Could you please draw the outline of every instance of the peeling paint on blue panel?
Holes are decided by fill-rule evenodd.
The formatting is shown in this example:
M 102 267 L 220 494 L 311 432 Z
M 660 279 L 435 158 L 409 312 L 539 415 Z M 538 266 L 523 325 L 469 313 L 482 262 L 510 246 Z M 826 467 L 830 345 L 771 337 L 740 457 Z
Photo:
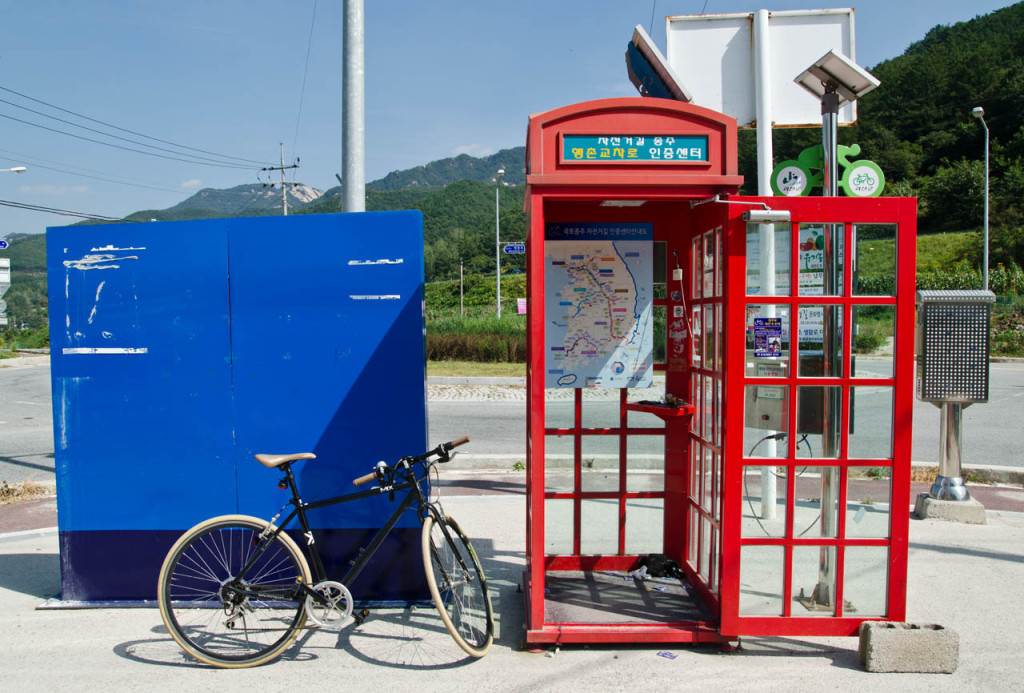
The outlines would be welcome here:
M 82 601 L 154 597 L 161 547 L 196 522 L 214 515 L 240 511 L 269 518 L 286 500 L 276 486 L 278 474 L 253 462 L 253 453 L 314 451 L 319 459 L 296 468 L 307 500 L 349 490 L 351 481 L 381 459 L 392 460 L 427 448 L 424 357 L 422 219 L 417 211 L 53 228 L 48 231 L 53 399 L 64 598 Z M 313 527 L 333 531 L 362 531 L 382 525 L 392 507 L 385 501 L 319 511 Z M 96 554 L 116 555 L 120 544 L 129 554 L 143 539 L 146 547 L 128 575 Z M 395 593 L 370 565 L 365 581 L 389 594 Z M 342 564 L 344 556 L 327 556 L 327 564 Z M 411 516 L 399 526 L 414 527 Z

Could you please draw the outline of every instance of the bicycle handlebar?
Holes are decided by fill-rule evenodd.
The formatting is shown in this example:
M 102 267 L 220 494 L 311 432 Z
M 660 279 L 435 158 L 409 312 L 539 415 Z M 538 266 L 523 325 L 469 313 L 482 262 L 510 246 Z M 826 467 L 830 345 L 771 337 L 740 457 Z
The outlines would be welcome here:
M 422 462 L 432 456 L 438 456 L 442 458 L 440 461 L 445 462 L 450 459 L 448 453 L 454 448 L 470 442 L 469 436 L 463 436 L 459 438 L 442 444 L 434 449 L 416 457 L 408 458 L 403 458 L 416 462 Z M 374 471 L 353 480 L 354 486 L 359 486 L 380 479 L 381 472 L 388 468 L 385 463 L 379 462 Z

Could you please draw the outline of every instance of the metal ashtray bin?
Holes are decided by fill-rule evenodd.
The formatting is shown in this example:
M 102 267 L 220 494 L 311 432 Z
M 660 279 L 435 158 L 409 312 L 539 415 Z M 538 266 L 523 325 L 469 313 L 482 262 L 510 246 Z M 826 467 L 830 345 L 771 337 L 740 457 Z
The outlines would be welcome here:
M 995 294 L 986 290 L 959 290 L 955 291 L 918 291 L 915 348 L 917 359 L 917 398 L 932 403 L 941 408 L 939 471 L 929 495 L 940 500 L 967 500 L 970 496 L 961 478 L 962 424 L 962 409 L 970 404 L 987 402 L 989 395 L 989 332 L 991 305 L 995 302 Z

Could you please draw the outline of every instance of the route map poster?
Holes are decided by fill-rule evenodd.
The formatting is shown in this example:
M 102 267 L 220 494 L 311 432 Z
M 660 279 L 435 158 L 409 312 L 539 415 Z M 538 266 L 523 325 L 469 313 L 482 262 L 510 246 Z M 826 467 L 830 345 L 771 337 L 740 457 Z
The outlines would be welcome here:
M 546 388 L 628 388 L 651 387 L 653 383 L 653 225 L 649 223 L 550 223 L 545 225 L 545 306 Z

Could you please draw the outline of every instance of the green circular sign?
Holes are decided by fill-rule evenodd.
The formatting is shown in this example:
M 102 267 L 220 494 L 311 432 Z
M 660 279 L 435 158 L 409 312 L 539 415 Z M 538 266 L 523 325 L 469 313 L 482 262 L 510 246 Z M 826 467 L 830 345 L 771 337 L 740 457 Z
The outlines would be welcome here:
M 882 193 L 885 183 L 885 177 L 879 166 L 871 161 L 865 160 L 853 161 L 845 170 L 839 184 L 848 196 L 865 197 L 877 197 Z
M 806 168 L 794 160 L 780 162 L 771 173 L 771 187 L 777 196 L 805 196 L 809 194 L 810 188 L 810 173 Z

